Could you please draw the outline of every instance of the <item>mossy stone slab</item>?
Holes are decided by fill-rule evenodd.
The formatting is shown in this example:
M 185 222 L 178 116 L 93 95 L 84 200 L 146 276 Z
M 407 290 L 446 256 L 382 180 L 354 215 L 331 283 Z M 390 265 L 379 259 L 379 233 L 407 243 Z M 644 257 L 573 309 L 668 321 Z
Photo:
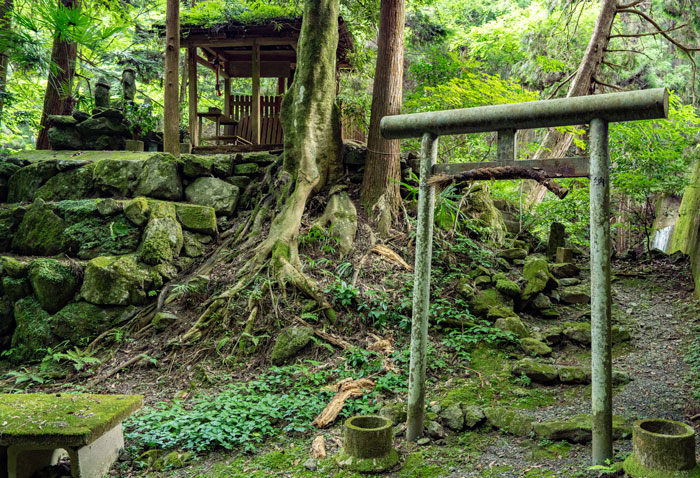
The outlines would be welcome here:
M 44 445 L 53 443 L 63 446 L 77 447 L 89 444 L 124 420 L 143 405 L 143 396 L 74 394 L 0 394 L 0 446 L 40 444 Z

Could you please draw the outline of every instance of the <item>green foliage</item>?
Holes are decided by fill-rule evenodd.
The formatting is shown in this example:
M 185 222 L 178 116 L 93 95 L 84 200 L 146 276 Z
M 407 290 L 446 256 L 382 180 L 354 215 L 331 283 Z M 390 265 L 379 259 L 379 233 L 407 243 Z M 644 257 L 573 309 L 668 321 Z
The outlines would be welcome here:
M 313 225 L 306 234 L 301 235 L 299 238 L 299 244 L 302 249 L 317 244 L 324 253 L 331 255 L 335 253 L 338 242 L 338 239 L 332 233 L 332 225 L 327 229 L 317 225 Z
M 124 104 L 124 117 L 128 120 L 130 133 L 135 137 L 139 135 L 145 135 L 155 130 L 158 124 L 158 117 L 154 114 L 153 105 L 149 102 L 145 102 L 141 105 L 133 104 Z
M 94 352 L 88 351 L 87 349 L 82 351 L 76 346 L 73 350 L 68 350 L 64 352 L 60 352 L 53 355 L 52 359 L 57 362 L 65 361 L 73 365 L 76 371 L 81 371 L 85 368 L 88 372 L 92 372 L 90 367 L 94 365 L 96 366 L 101 364 L 101 360 L 93 356 Z
M 356 303 L 359 295 L 359 290 L 355 287 L 343 281 L 337 281 L 323 291 L 326 293 L 331 293 L 333 302 L 334 304 L 338 304 L 347 309 L 348 309 Z
M 183 25 L 194 25 L 208 27 L 229 23 L 266 23 L 276 20 L 282 20 L 296 17 L 301 15 L 301 7 L 291 4 L 283 6 L 273 4 L 259 0 L 234 1 L 230 0 L 205 0 L 196 3 L 194 7 L 183 12 L 181 20 Z

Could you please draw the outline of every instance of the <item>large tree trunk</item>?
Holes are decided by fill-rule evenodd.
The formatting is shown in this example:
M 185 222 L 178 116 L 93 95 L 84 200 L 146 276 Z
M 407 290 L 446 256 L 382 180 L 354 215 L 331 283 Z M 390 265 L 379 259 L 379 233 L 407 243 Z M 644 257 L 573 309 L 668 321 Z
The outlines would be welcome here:
M 400 114 L 402 99 L 403 59 L 403 42 L 405 18 L 405 0 L 381 0 L 378 42 L 378 52 L 373 90 L 373 95 L 368 140 L 368 149 L 361 191 L 361 203 L 370 213 L 375 207 L 380 228 L 384 234 L 388 233 L 392 218 L 396 216 L 400 200 L 399 188 L 400 170 L 400 140 L 386 140 L 381 137 L 379 126 L 382 116 Z
M 7 74 L 8 66 L 8 57 L 3 51 L 0 55 L 0 124 L 2 124 L 2 117 L 4 102 L 4 97 L 6 93 Z M 8 17 L 13 7 L 13 0 L 4 0 L 0 5 L 0 31 L 6 31 L 11 26 Z
M 180 38 L 179 0 L 167 0 L 166 11 L 166 38 L 165 61 L 164 119 L 164 151 L 179 157 L 180 152 L 179 139 L 179 63 Z
M 590 40 L 580 65 L 567 93 L 567 97 L 585 96 L 593 93 L 595 86 L 594 78 L 601 63 L 604 59 L 617 9 L 617 0 L 603 0 L 601 8 Z M 553 129 L 548 132 L 533 159 L 555 158 L 563 157 L 571 146 L 572 138 L 570 134 L 563 134 Z M 528 204 L 536 204 L 541 202 L 547 190 L 534 181 L 528 181 Z
M 293 83 L 283 102 L 281 116 L 285 139 L 284 164 L 269 192 L 249 220 L 253 224 L 247 240 L 239 250 L 259 242 L 251 259 L 238 271 L 237 282 L 233 287 L 214 299 L 192 328 L 180 338 L 186 343 L 199 339 L 202 330 L 210 325 L 215 319 L 219 320 L 227 314 L 226 303 L 242 290 L 269 264 L 282 289 L 289 284 L 317 302 L 331 319 L 334 313 L 320 291 L 316 283 L 301 272 L 297 238 L 308 199 L 322 188 L 335 182 L 342 174 L 342 148 L 340 123 L 336 102 L 336 55 L 338 40 L 338 24 L 339 0 L 306 0 L 301 31 L 298 43 L 298 61 Z M 282 204 L 280 211 L 271 221 L 269 233 L 262 243 L 257 235 L 256 224 L 263 224 L 269 211 L 274 211 L 276 204 Z
M 59 114 L 72 114 L 74 103 L 72 95 L 72 89 L 77 51 L 77 43 L 69 42 L 58 31 L 53 43 L 50 67 L 40 125 L 35 149 L 49 149 L 48 132 L 48 116 Z M 62 5 L 69 9 L 80 9 L 80 0 L 59 0 Z

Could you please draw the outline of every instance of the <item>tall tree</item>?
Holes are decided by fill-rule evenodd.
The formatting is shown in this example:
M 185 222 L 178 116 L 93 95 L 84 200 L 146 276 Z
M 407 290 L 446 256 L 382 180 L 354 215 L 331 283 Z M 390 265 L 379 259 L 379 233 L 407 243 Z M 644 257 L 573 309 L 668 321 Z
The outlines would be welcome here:
M 71 114 L 74 104 L 72 90 L 77 52 L 77 44 L 67 36 L 65 32 L 57 31 L 54 38 L 45 96 L 40 125 L 36 143 L 36 149 L 49 149 L 48 132 L 48 115 L 65 114 Z M 64 8 L 71 10 L 80 9 L 80 0 L 58 0 L 59 9 Z
M 9 59 L 7 53 L 4 51 L 0 53 L 0 124 L 2 124 L 2 115 L 4 103 L 4 99 L 6 92 L 6 85 L 8 69 L 8 63 Z M 13 0 L 4 0 L 0 5 L 0 36 L 10 28 L 9 14 L 12 10 L 13 4 Z
M 179 141 L 179 63 L 180 37 L 179 0 L 167 0 L 166 9 L 166 33 L 164 111 L 164 151 L 179 157 L 180 150 Z
M 392 221 L 398 211 L 400 200 L 399 188 L 400 168 L 400 140 L 386 140 L 381 137 L 379 126 L 382 116 L 400 114 L 402 99 L 404 34 L 405 18 L 405 0 L 382 0 L 380 8 L 380 20 L 378 38 L 378 52 L 373 89 L 373 94 L 368 138 L 367 155 L 361 190 L 361 203 L 369 211 L 375 211 L 382 234 L 387 234 Z
M 297 240 L 306 203 L 313 194 L 336 181 L 342 174 L 342 152 L 340 120 L 336 104 L 336 56 L 338 41 L 339 0 L 305 0 L 303 20 L 298 43 L 298 61 L 293 83 L 284 98 L 281 116 L 285 144 L 284 162 L 275 179 L 269 180 L 269 189 L 250 219 L 252 225 L 246 241 L 237 246 L 238 251 L 256 245 L 253 257 L 239 269 L 236 284 L 215 299 L 195 324 L 182 338 L 185 342 L 196 340 L 215 318 L 225 318 L 227 313 L 226 304 L 242 290 L 268 265 L 282 286 L 289 284 L 316 301 L 329 317 L 333 314 L 317 284 L 302 272 Z M 260 240 L 261 226 L 275 212 L 278 204 L 283 204 L 270 223 L 269 232 L 264 240 Z

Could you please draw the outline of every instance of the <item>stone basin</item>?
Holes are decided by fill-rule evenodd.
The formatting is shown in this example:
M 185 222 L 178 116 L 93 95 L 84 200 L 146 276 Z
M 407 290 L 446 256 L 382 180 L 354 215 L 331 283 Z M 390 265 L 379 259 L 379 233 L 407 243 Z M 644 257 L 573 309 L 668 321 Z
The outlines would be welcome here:
M 362 473 L 380 473 L 394 466 L 398 461 L 398 453 L 393 447 L 393 422 L 388 418 L 376 415 L 367 415 L 365 416 L 355 416 L 346 420 L 344 426 L 344 447 L 335 459 L 338 465 L 349 470 Z

